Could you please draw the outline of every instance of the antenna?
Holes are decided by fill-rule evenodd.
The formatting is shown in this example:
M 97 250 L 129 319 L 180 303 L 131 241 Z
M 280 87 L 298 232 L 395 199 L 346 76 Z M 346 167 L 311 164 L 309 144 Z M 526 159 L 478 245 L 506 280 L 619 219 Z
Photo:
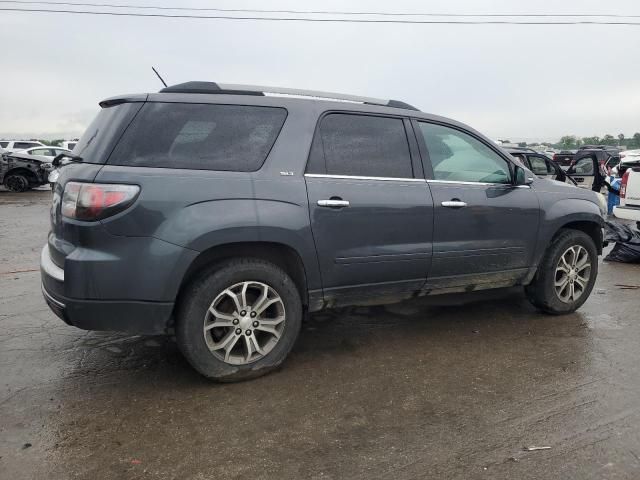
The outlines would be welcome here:
M 157 76 L 160 80 L 164 86 L 165 87 L 167 87 L 167 85 L 163 78 L 161 76 L 156 69 L 152 66 L 152 69 L 153 71 Z

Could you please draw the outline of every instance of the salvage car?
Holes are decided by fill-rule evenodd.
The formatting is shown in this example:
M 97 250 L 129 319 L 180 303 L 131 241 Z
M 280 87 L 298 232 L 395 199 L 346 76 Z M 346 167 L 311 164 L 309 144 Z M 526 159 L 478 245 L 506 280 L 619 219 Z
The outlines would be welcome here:
M 55 161 L 59 168 L 51 209 L 51 230 L 41 254 L 42 291 L 50 309 L 68 324 L 91 330 L 112 330 L 143 334 L 175 333 L 180 350 L 195 369 L 212 380 L 233 381 L 257 377 L 280 366 L 294 345 L 305 314 L 332 307 L 391 303 L 422 296 L 523 285 L 528 299 L 541 311 L 556 315 L 572 313 L 586 301 L 594 286 L 603 245 L 602 227 L 607 205 L 593 192 L 536 176 L 488 138 L 460 122 L 422 112 L 401 101 L 302 90 L 197 82 L 189 82 L 164 88 L 159 93 L 117 96 L 100 102 L 101 110 L 72 153 Z
M 51 158 L 19 152 L 3 153 L 0 157 L 0 183 L 4 185 L 7 189 L 13 192 L 23 192 L 28 190 L 48 183 L 48 176 L 52 168 Z

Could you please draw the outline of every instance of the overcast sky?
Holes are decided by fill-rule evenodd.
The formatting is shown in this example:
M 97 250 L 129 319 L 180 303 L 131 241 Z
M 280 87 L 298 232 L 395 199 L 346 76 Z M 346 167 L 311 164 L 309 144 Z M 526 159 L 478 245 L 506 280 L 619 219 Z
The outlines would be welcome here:
M 99 100 L 116 94 L 157 91 L 161 86 L 149 67 L 156 65 L 169 84 L 192 80 L 271 85 L 341 92 L 403 100 L 427 112 L 448 116 L 469 124 L 493 138 L 517 140 L 556 139 L 565 134 L 584 136 L 624 133 L 627 137 L 640 130 L 640 26 L 389 25 L 132 18 L 74 15 L 0 12 L 0 137 L 72 137 L 80 135 L 97 110 Z M 500 1 L 496 0 L 396 1 L 234 1 L 122 0 L 127 4 L 237 8 L 459 13 L 611 13 L 640 15 L 640 2 L 633 0 Z

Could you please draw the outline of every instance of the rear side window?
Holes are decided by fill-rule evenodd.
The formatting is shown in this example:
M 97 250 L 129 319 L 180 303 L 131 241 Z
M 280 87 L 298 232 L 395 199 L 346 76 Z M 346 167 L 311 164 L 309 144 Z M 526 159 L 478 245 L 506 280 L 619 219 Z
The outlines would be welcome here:
M 234 105 L 159 103 L 147 103 L 142 108 L 108 160 L 110 164 L 165 168 L 234 171 L 244 172 L 258 170 L 263 164 L 281 129 L 287 114 L 284 108 Z
M 331 175 L 406 178 L 413 178 L 413 170 L 408 142 L 403 119 L 375 116 L 337 113 L 326 115 L 322 120 L 313 141 L 309 159 L 308 173 L 325 173 Z

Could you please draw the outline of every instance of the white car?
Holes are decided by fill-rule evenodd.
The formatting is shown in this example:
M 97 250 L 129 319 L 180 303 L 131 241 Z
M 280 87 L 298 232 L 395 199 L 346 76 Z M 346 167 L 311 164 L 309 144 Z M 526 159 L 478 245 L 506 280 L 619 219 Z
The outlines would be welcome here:
M 70 141 L 64 141 L 61 143 L 61 147 L 69 150 L 69 151 L 73 150 L 76 145 L 79 141 L 80 140 L 74 140 Z
M 635 161 L 639 161 L 640 163 L 640 149 L 635 149 L 637 150 L 628 150 L 620 152 L 620 158 L 621 162 L 625 163 Z
M 635 150 L 631 150 L 621 151 L 619 155 L 620 160 L 618 164 L 614 166 L 612 170 L 612 174 L 618 176 L 619 167 L 622 165 L 632 163 L 640 163 L 640 148 Z
M 638 226 L 640 226 L 640 157 L 637 166 L 627 168 L 622 178 L 620 190 L 620 204 L 614 207 L 614 216 L 624 219 L 635 221 Z
M 4 151 L 3 153 L 18 151 L 32 148 L 37 147 L 42 147 L 46 146 L 41 143 L 42 142 L 34 141 L 10 140 L 0 140 L 0 148 Z
M 20 153 L 26 154 L 39 157 L 46 157 L 51 160 L 61 153 L 70 153 L 69 149 L 59 147 L 55 147 L 39 146 L 20 151 Z

